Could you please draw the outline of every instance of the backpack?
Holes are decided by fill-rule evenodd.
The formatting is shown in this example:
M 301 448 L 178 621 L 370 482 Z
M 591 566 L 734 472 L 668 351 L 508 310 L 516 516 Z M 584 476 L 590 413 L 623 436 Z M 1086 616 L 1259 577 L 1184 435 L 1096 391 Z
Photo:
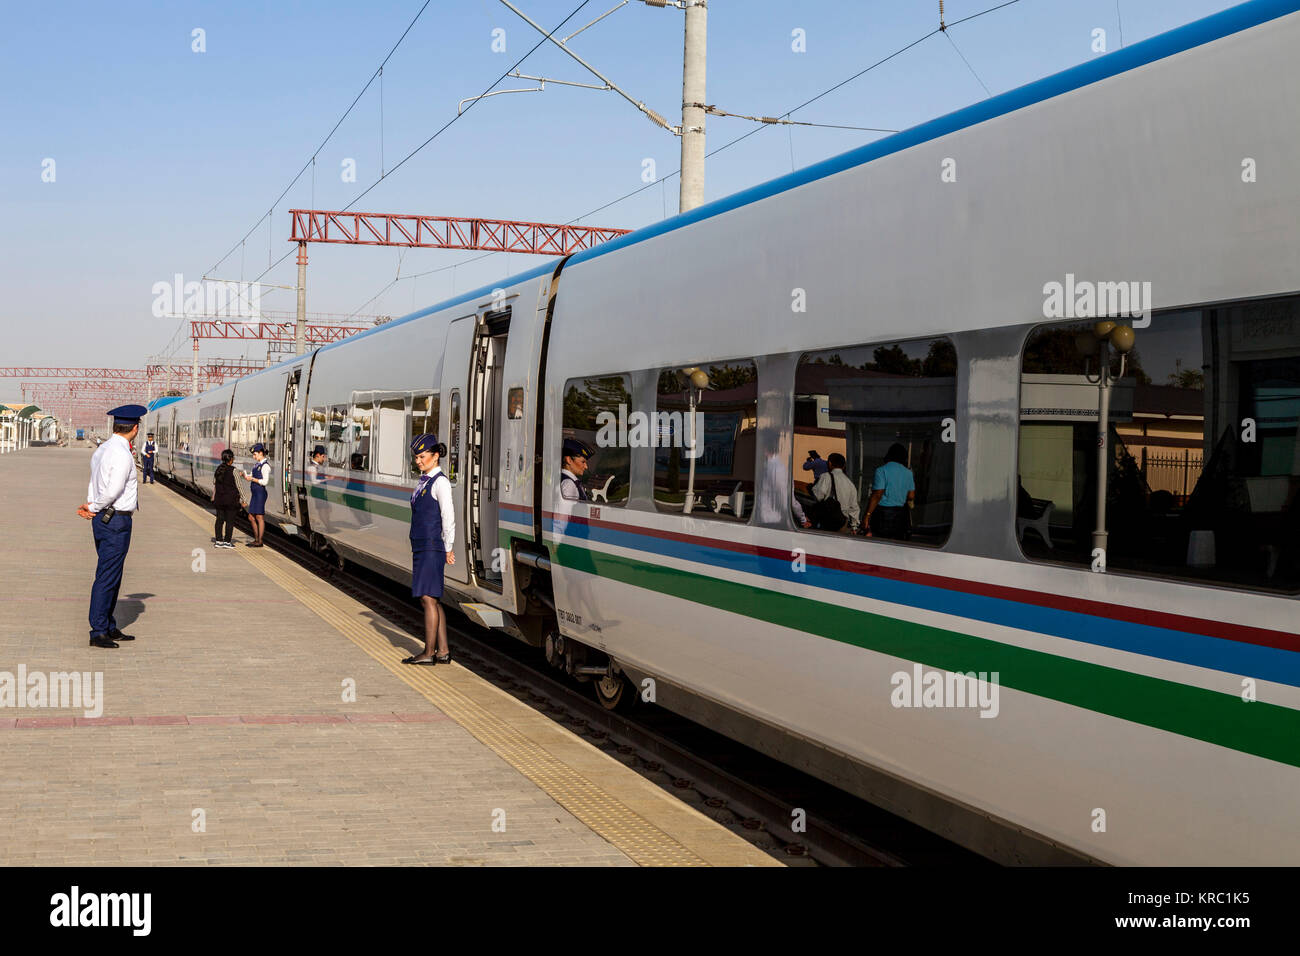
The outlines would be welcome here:
M 807 510 L 807 515 L 816 530 L 837 531 L 842 529 L 847 521 L 838 499 L 833 469 L 826 472 L 830 478 L 831 493 L 829 497 L 817 502 Z

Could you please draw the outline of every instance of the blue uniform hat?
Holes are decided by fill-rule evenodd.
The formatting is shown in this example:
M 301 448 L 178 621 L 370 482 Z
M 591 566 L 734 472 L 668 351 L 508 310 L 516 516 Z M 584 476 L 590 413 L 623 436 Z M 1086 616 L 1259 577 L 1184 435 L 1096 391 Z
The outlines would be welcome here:
M 570 437 L 564 439 L 563 446 L 563 457 L 581 457 L 588 460 L 594 453 L 594 450 L 578 439 Z
M 259 442 L 255 444 L 251 447 L 250 452 L 256 453 L 257 452 L 266 453 L 266 448 L 264 444 Z
M 411 451 L 414 456 L 424 452 L 432 453 L 436 451 L 438 443 L 436 435 L 430 433 L 426 433 L 419 436 L 412 441 L 410 445 Z
M 327 454 L 326 448 L 322 445 L 317 444 L 313 449 L 311 455 L 313 456 Z
M 129 425 L 138 424 L 139 420 L 147 414 L 148 410 L 146 406 L 135 404 L 126 404 L 110 410 L 106 414 L 113 416 L 115 425 Z

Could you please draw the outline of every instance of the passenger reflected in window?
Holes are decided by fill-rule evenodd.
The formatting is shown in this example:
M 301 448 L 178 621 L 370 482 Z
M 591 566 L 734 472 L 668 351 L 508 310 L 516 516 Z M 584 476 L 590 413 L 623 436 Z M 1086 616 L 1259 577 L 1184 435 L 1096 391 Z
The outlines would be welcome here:
M 822 459 L 816 450 L 810 450 L 807 457 L 802 466 L 803 470 L 812 472 L 812 479 L 814 483 L 818 480 L 827 472 L 829 467 L 826 460 Z
M 872 491 L 863 520 L 863 531 L 870 536 L 893 540 L 910 540 L 910 512 L 915 500 L 915 482 L 913 474 L 907 466 L 907 449 L 896 441 L 887 451 L 884 464 L 875 470 L 872 485 Z
M 860 510 L 858 488 L 845 473 L 846 459 L 838 453 L 833 453 L 827 457 L 828 471 L 813 485 L 812 494 L 816 500 L 811 516 L 812 525 L 819 530 L 838 532 L 846 528 L 852 531 L 857 528 Z
M 820 470 L 837 454 L 846 464 L 842 472 L 859 491 L 855 510 L 864 517 L 876 486 L 875 475 L 893 445 L 901 445 L 906 453 L 899 466 L 910 469 L 913 479 L 913 507 L 907 511 L 907 537 L 892 539 L 916 545 L 942 546 L 952 525 L 957 437 L 956 389 L 958 356 L 951 340 L 934 338 L 836 348 L 802 355 L 796 372 L 793 431 L 796 486 L 801 493 L 808 489 L 808 481 L 821 482 Z M 806 496 L 800 499 L 815 527 L 819 526 L 816 506 Z M 883 541 L 876 527 L 881 515 L 873 517 L 873 535 Z M 863 532 L 860 520 L 848 527 L 855 533 Z

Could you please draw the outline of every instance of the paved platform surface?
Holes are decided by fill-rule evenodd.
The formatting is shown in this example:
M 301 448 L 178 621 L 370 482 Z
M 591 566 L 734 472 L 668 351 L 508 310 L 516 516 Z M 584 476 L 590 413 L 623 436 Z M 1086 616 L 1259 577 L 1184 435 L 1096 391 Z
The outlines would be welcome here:
M 399 663 L 422 643 L 269 549 L 212 549 L 211 515 L 161 485 L 143 486 L 117 613 L 119 625 L 138 639 L 114 651 L 88 647 L 87 609 L 95 560 L 90 525 L 75 515 L 88 483 L 90 448 L 35 448 L 0 456 L 0 820 L 0 863 L 50 865 L 116 864 L 779 865 L 775 860 L 518 700 L 460 667 L 412 668 Z M 75 672 L 102 675 L 102 701 L 57 707 L 52 684 L 41 707 L 16 707 L 18 698 L 39 703 L 37 675 Z M 29 696 L 4 699 L 4 682 Z

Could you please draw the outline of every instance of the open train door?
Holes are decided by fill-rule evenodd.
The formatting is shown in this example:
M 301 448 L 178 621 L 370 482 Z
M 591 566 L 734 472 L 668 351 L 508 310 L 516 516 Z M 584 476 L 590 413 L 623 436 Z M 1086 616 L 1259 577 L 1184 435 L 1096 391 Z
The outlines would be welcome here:
M 300 365 L 285 374 L 283 413 L 281 417 L 282 426 L 278 431 L 277 439 L 280 447 L 276 449 L 281 465 L 280 484 L 282 496 L 282 513 L 297 524 L 298 518 L 298 488 L 295 479 L 295 453 L 299 447 L 295 437 L 302 423 L 296 420 L 298 391 L 302 369 Z
M 467 499 L 467 541 L 471 569 L 478 586 L 503 591 L 503 564 L 499 556 L 499 516 L 500 496 L 499 469 L 502 432 L 501 412 L 503 380 L 511 307 L 507 306 L 481 315 L 475 326 L 466 402 L 467 410 L 466 426 L 468 446 L 464 479 Z
M 175 476 L 176 462 L 175 452 L 176 446 L 176 409 L 174 405 L 167 414 L 166 435 L 166 455 L 165 466 L 168 476 Z
M 466 435 L 462 423 L 463 411 L 476 322 L 475 316 L 468 316 L 452 322 L 448 328 L 444 349 L 443 372 L 440 387 L 440 399 L 446 424 L 440 423 L 439 439 L 447 446 L 447 459 L 440 465 L 452 483 L 456 530 L 454 547 L 456 563 L 445 568 L 445 577 L 463 583 L 470 582 L 467 554 L 466 493 L 467 483 L 462 472 L 462 464 L 466 459 Z

